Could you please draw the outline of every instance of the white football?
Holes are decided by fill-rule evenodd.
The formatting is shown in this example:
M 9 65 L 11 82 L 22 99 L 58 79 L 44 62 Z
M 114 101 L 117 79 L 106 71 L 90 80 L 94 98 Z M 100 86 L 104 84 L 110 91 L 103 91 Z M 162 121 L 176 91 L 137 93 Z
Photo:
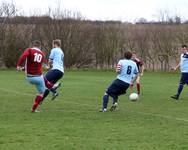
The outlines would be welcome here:
M 139 96 L 137 93 L 132 93 L 129 95 L 129 99 L 132 101 L 134 101 L 138 100 Z

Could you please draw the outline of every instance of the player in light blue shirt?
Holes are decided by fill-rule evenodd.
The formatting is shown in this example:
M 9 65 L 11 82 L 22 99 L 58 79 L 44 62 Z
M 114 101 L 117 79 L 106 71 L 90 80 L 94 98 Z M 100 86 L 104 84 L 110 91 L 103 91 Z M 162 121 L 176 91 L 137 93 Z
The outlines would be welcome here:
M 181 54 L 182 52 L 180 59 L 180 63 L 175 67 L 171 69 L 176 70 L 180 67 L 181 73 L 181 78 L 180 80 L 178 89 L 176 95 L 170 97 L 176 100 L 178 100 L 181 93 L 183 89 L 185 83 L 186 84 L 188 85 L 188 52 L 187 47 L 186 45 L 182 45 L 181 50 Z
M 53 93 L 52 98 L 52 100 L 56 98 L 58 96 L 58 92 L 56 90 L 60 85 L 61 84 L 56 81 L 60 80 L 63 77 L 64 73 L 64 54 L 61 48 L 61 41 L 58 39 L 54 40 L 53 39 L 53 44 L 52 42 L 53 48 L 50 53 L 48 64 L 48 67 L 49 69 L 51 65 L 51 68 L 46 74 L 44 78 L 45 80 L 45 84 L 47 88 L 44 93 L 43 100 L 47 97 L 50 91 Z
M 52 49 L 50 54 L 49 58 L 52 63 L 52 70 L 56 70 L 55 69 L 60 71 L 64 73 L 64 54 L 61 48 L 60 47 L 56 47 Z
M 132 82 L 137 78 L 138 74 L 138 70 L 137 66 L 135 62 L 131 60 L 132 56 L 132 53 L 128 51 L 124 54 L 125 59 L 120 60 L 117 65 L 116 70 L 116 71 L 118 74 L 117 79 L 113 81 L 111 85 L 108 88 L 105 93 L 103 97 L 103 105 L 101 110 L 99 111 L 101 112 L 105 112 L 107 111 L 107 107 L 109 99 L 109 96 L 112 97 L 113 101 L 113 104 L 111 108 L 110 107 L 110 111 L 114 111 L 115 110 L 117 106 L 118 96 L 119 96 L 126 93 L 126 91 L 129 87 Z
M 121 67 L 118 75 L 117 78 L 118 79 L 129 84 L 130 84 L 134 75 L 138 73 L 138 69 L 136 63 L 134 61 L 126 59 L 122 59 L 124 60 L 120 60 L 118 63 L 118 67 L 119 66 Z

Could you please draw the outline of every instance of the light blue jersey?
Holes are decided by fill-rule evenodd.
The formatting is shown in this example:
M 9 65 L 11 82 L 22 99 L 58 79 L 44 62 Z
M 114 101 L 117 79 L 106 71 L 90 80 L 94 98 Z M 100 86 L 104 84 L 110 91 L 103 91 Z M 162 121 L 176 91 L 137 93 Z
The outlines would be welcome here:
M 188 53 L 184 53 L 186 54 L 181 54 L 180 68 L 181 72 L 184 73 L 188 73 Z
M 130 84 L 135 74 L 138 74 L 138 69 L 136 63 L 134 61 L 125 59 L 123 59 L 119 61 L 118 64 L 119 65 L 121 66 L 121 70 L 118 76 L 117 77 L 118 79 L 123 81 L 129 84 Z
M 64 54 L 61 48 L 53 48 L 51 51 L 49 58 L 50 59 L 51 59 L 53 63 L 52 64 L 52 69 L 56 69 L 59 70 L 64 73 Z

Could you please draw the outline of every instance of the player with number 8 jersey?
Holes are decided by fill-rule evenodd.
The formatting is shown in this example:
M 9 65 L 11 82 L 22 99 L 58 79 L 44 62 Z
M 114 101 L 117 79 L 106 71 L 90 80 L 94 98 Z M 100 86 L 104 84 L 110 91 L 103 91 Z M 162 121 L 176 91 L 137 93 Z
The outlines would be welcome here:
M 116 109 L 118 100 L 118 96 L 119 96 L 126 93 L 126 91 L 129 87 L 132 81 L 133 82 L 135 80 L 138 75 L 138 70 L 137 66 L 135 62 L 131 60 L 132 54 L 132 53 L 128 51 L 124 53 L 124 59 L 121 59 L 118 63 L 116 69 L 117 74 L 118 72 L 117 80 L 116 78 L 108 88 L 105 93 L 103 97 L 103 105 L 101 110 L 99 111 L 101 112 L 105 112 L 107 111 L 107 107 L 109 98 L 109 96 L 112 97 L 113 101 L 113 105 L 111 106 L 110 111 L 114 111 Z

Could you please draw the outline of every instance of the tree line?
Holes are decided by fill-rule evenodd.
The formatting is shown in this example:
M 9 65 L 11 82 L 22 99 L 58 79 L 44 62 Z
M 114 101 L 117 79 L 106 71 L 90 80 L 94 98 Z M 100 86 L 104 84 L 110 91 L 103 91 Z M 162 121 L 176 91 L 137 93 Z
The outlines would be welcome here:
M 176 18 L 176 22 L 170 22 L 162 21 L 153 23 L 143 22 L 143 19 L 135 24 L 126 22 L 114 21 L 93 21 L 85 20 L 80 14 L 67 12 L 58 10 L 52 11 L 50 9 L 47 15 L 39 16 L 35 15 L 29 17 L 18 15 L 17 10 L 15 5 L 11 3 L 1 3 L 0 10 L 0 66 L 9 68 L 14 67 L 18 58 L 25 48 L 27 48 L 33 40 L 40 40 L 42 43 L 42 49 L 48 57 L 52 45 L 51 44 L 53 39 L 61 39 L 62 43 L 62 48 L 65 55 L 65 68 L 90 68 L 109 69 L 113 68 L 126 50 L 136 51 L 148 70 L 162 70 L 167 71 L 171 66 L 179 61 L 178 48 L 183 44 L 188 44 L 188 24 L 180 22 L 180 18 Z

